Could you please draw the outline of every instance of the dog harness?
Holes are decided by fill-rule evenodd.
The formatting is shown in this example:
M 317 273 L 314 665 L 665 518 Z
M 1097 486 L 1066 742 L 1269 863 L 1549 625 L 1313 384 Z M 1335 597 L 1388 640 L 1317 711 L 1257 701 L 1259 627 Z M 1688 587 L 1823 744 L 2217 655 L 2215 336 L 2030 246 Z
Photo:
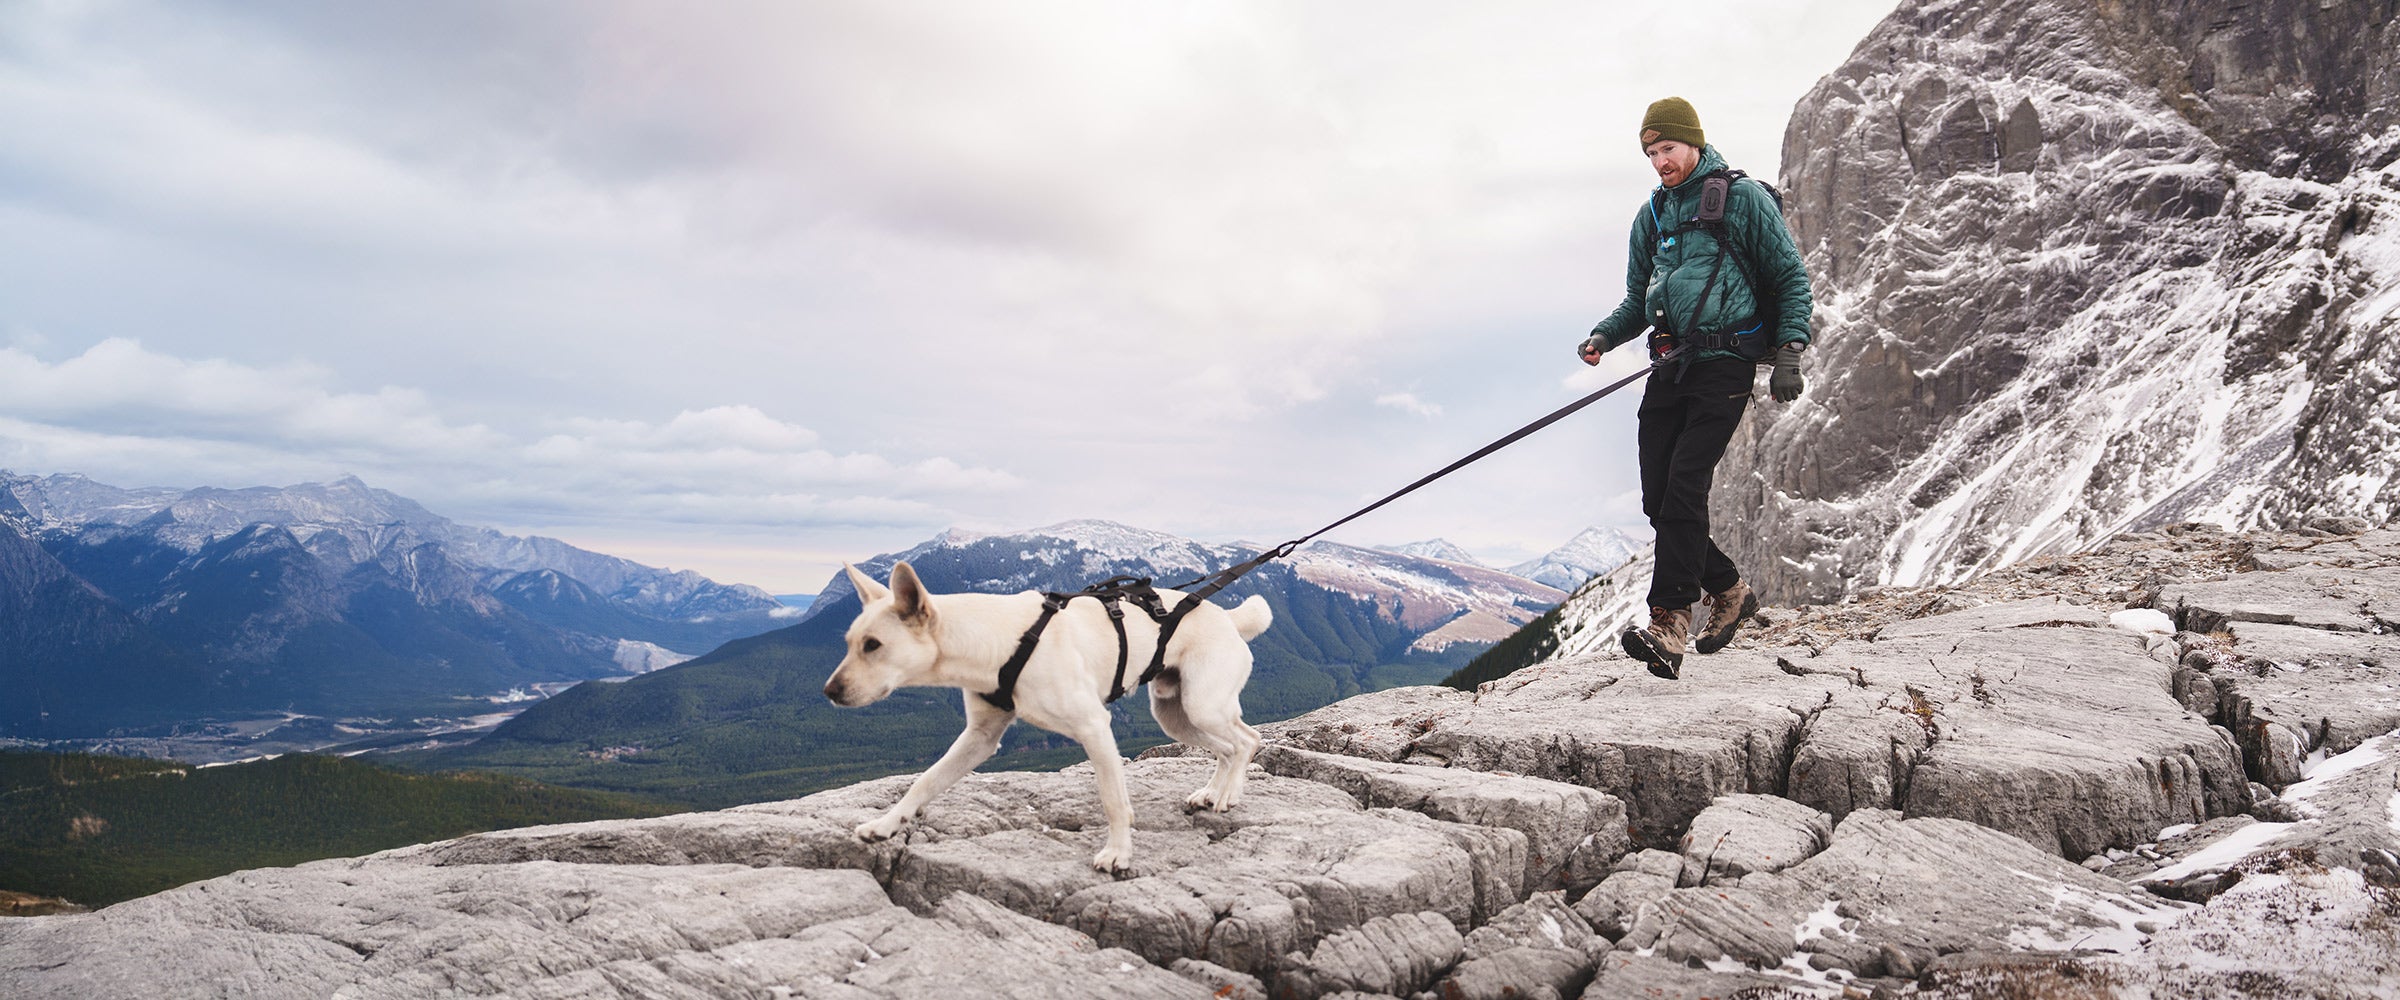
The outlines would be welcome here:
M 1108 704 L 1120 699 L 1131 690 L 1124 684 L 1129 657 L 1129 642 L 1124 623 L 1123 601 L 1131 601 L 1161 626 L 1157 647 L 1149 665 L 1134 683 L 1133 688 L 1151 682 L 1164 668 L 1164 649 L 1182 619 L 1201 599 L 1196 595 L 1189 595 L 1172 610 L 1167 609 L 1148 578 L 1121 575 L 1089 586 L 1077 593 L 1051 592 L 1043 593 L 1043 608 L 1033 623 L 1021 636 L 1014 652 L 1000 670 L 996 691 L 978 694 L 992 706 L 1014 712 L 1013 689 L 1033 654 L 1049 621 L 1075 599 L 1088 596 L 1100 600 L 1117 635 L 1118 654 Z

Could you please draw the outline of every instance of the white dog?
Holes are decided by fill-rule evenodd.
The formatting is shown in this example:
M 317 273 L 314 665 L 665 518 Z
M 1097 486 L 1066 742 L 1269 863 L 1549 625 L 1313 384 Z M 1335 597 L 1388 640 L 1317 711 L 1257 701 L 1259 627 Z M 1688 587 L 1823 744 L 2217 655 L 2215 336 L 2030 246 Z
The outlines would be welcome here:
M 1118 636 L 1099 599 L 1075 599 L 1049 622 L 1013 690 L 1014 711 L 994 706 L 979 695 L 998 689 L 1000 671 L 1044 606 L 1039 593 L 930 595 L 906 561 L 893 567 L 889 589 L 845 565 L 864 608 L 847 631 L 847 654 L 824 687 L 834 704 L 853 707 L 874 703 L 901 686 L 947 686 L 965 690 L 966 730 L 885 815 L 855 828 L 859 838 L 874 841 L 892 836 L 928 802 L 996 752 L 1006 728 L 1015 717 L 1079 741 L 1087 751 L 1097 773 L 1100 803 L 1109 827 L 1106 843 L 1091 862 L 1097 870 L 1124 870 L 1131 857 L 1131 808 L 1107 704 L 1120 656 Z M 1151 711 L 1169 737 L 1210 751 L 1218 760 L 1213 778 L 1186 800 L 1191 808 L 1231 809 L 1239 800 L 1247 766 L 1262 741 L 1241 718 L 1239 696 L 1253 665 L 1248 642 L 1268 629 L 1273 615 L 1263 599 L 1254 595 L 1232 610 L 1201 601 L 1172 634 L 1163 670 L 1150 684 Z M 1128 684 L 1148 663 L 1160 630 L 1148 615 L 1136 612 L 1124 616 L 1129 651 Z M 1172 608 L 1182 595 L 1160 589 L 1160 597 Z

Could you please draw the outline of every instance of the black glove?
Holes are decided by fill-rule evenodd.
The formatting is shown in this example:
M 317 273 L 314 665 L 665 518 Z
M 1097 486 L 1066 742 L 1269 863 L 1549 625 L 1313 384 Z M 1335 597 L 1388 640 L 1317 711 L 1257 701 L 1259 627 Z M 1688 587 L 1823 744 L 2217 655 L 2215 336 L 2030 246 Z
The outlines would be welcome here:
M 1769 385 L 1772 396 L 1778 402 L 1789 403 L 1801 395 L 1804 385 L 1800 367 L 1800 357 L 1805 348 L 1804 343 L 1792 342 L 1783 345 L 1777 349 Z
M 1601 334 L 1594 334 L 1581 343 L 1577 351 L 1578 357 L 1588 364 L 1597 364 L 1598 357 L 1610 348 L 1605 339 Z

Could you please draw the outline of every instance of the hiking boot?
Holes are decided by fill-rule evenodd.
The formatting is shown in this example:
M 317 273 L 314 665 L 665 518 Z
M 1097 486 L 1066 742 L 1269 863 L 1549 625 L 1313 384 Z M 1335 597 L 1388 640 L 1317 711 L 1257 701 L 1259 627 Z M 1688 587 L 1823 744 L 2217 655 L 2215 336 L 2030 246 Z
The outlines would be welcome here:
M 1623 647 L 1630 656 L 1648 662 L 1650 672 L 1663 679 L 1678 679 L 1690 626 L 1690 612 L 1686 609 L 1671 609 L 1652 607 L 1649 628 L 1628 628 L 1622 638 Z
M 1697 652 L 1704 654 L 1714 653 L 1732 642 L 1741 622 L 1755 615 L 1759 605 L 1756 595 L 1745 583 L 1738 580 L 1723 592 L 1706 595 L 1702 601 L 1713 609 L 1694 646 Z

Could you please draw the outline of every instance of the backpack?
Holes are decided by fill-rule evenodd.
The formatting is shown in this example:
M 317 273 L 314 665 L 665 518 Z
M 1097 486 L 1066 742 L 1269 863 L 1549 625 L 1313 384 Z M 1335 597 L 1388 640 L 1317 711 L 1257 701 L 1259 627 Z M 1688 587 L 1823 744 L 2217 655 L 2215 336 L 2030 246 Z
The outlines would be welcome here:
M 1775 206 L 1778 225 L 1782 224 L 1783 199 L 1776 187 L 1736 169 L 1721 169 L 1703 176 L 1699 211 L 1694 218 L 1658 236 L 1663 239 L 1694 231 L 1706 232 L 1716 243 L 1719 253 L 1695 306 L 1691 324 L 1697 324 L 1698 310 L 1704 307 L 1728 255 L 1732 258 L 1758 308 L 1753 329 L 1746 334 L 1720 330 L 1704 333 L 1686 332 L 1683 336 L 1689 347 L 1705 350 L 1730 350 L 1750 360 L 1764 362 L 1772 353 L 1774 334 L 1778 324 L 1777 302 L 1765 294 L 1746 252 L 1735 245 L 1723 217 L 1733 183 L 1747 179 L 1767 192 Z M 1653 216 L 1657 215 L 1666 194 L 1663 188 L 1653 193 L 1651 204 Z

